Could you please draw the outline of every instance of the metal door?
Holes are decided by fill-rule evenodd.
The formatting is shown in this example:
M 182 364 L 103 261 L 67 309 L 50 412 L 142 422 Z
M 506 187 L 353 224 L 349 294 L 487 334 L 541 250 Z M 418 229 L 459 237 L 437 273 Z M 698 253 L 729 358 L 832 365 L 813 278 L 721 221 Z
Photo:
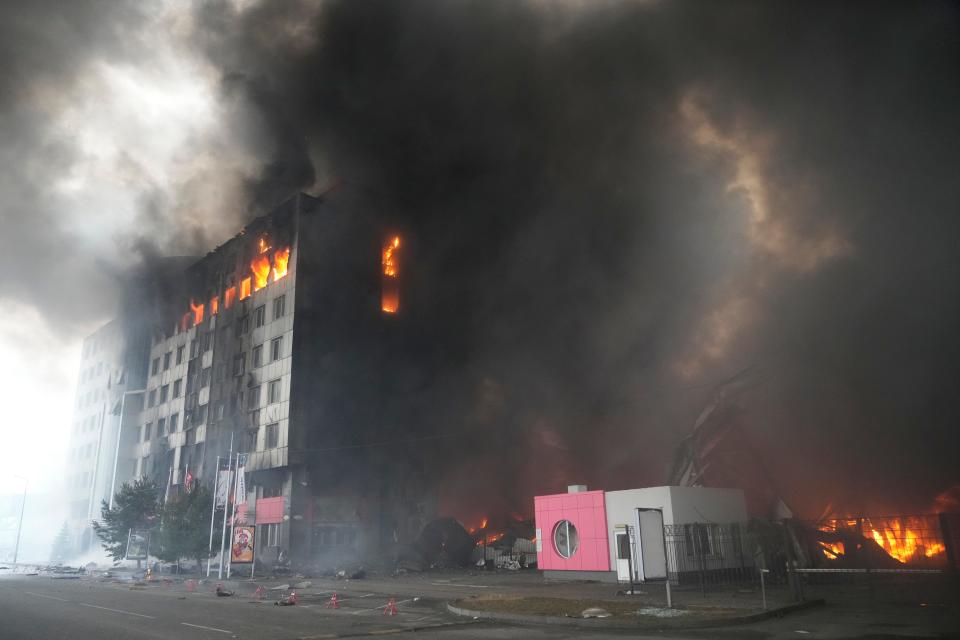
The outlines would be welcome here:
M 640 558 L 640 576 L 643 581 L 656 580 L 662 580 L 667 578 L 666 556 L 664 536 L 663 517 L 662 511 L 658 509 L 637 509 L 639 532 Z

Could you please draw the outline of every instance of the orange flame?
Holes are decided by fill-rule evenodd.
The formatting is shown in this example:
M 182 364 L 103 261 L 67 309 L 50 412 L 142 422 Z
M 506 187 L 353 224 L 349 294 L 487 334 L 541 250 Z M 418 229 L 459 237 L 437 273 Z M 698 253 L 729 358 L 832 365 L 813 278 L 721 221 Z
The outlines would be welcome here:
M 229 309 L 232 307 L 236 297 L 236 286 L 230 287 L 225 291 L 224 300 L 225 308 Z
M 262 252 L 251 260 L 250 266 L 253 276 L 253 287 L 254 291 L 258 291 L 266 286 L 270 272 L 270 264 L 269 257 Z
M 874 523 L 869 519 L 863 519 L 864 532 L 870 536 L 888 555 L 904 563 L 909 561 L 920 555 L 929 558 L 945 552 L 945 545 L 940 541 L 925 540 L 920 533 L 923 529 L 921 522 L 914 522 L 915 518 L 896 518 L 894 519 L 885 519 L 881 522 Z
M 216 315 L 219 310 L 219 296 L 212 296 L 210 303 L 210 312 L 211 316 Z
M 243 300 L 247 298 L 251 295 L 251 277 L 247 277 L 240 281 L 240 299 Z
M 198 325 L 203 322 L 204 318 L 204 304 L 195 304 L 194 300 L 191 297 L 190 304 L 191 310 L 193 317 L 193 324 L 194 326 Z
M 267 242 L 265 237 L 261 237 L 258 241 L 258 247 L 259 253 L 266 253 L 270 247 Z
M 275 282 L 284 277 L 287 273 L 290 254 L 290 247 L 276 250 L 273 255 L 274 259 L 273 278 Z
M 481 529 L 485 529 L 487 527 L 488 523 L 488 518 L 484 517 L 481 522 L 480 527 Z
M 399 306 L 399 285 L 398 281 L 399 267 L 396 253 L 400 246 L 400 236 L 393 236 L 385 243 L 382 253 L 382 269 L 383 277 L 381 307 L 384 313 L 397 313 Z
M 186 312 L 181 318 L 180 325 L 180 329 L 182 333 L 186 331 L 191 327 L 190 322 L 192 314 L 190 312 Z

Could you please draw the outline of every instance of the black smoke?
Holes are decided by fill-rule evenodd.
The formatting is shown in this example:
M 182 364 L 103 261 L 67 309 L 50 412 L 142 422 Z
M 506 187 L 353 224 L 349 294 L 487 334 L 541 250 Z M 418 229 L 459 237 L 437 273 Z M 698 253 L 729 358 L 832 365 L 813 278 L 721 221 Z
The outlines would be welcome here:
M 953 3 L 853 3 L 533 2 L 289 2 L 276 3 L 206 2 L 193 10 L 188 46 L 218 71 L 222 100 L 240 106 L 231 125 L 265 167 L 246 183 L 246 201 L 261 210 L 299 190 L 318 191 L 338 179 L 369 196 L 416 245 L 410 311 L 428 328 L 443 359 L 421 390 L 434 404 L 437 430 L 475 435 L 437 443 L 459 501 L 503 503 L 529 512 L 529 496 L 577 481 L 608 489 L 662 483 L 673 451 L 717 382 L 749 366 L 755 383 L 743 402 L 752 435 L 788 501 L 812 516 L 831 501 L 842 508 L 923 510 L 935 493 L 956 482 L 958 321 L 960 266 L 953 244 L 957 234 L 958 10 Z M 764 197 L 763 217 L 750 208 L 757 183 Z

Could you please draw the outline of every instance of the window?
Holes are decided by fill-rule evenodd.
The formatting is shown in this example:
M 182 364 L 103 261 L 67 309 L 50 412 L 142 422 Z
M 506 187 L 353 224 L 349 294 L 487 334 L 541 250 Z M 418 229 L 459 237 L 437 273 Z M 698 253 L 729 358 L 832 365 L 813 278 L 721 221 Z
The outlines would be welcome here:
M 273 300 L 273 319 L 275 320 L 283 316 L 285 312 L 285 294 Z
M 237 319 L 235 326 L 235 337 L 239 338 L 241 336 L 247 333 L 249 329 L 249 315 L 245 315 Z
M 164 354 L 163 359 L 163 370 L 167 370 L 170 368 L 172 355 L 172 351 L 169 351 Z
M 212 367 L 206 367 L 201 371 L 200 380 L 200 384 L 201 388 L 209 386 L 211 377 L 211 371 Z
M 272 423 L 266 426 L 265 448 L 270 449 L 278 447 L 279 433 L 279 423 Z
M 167 401 L 169 396 L 169 385 L 163 385 L 160 389 L 160 403 L 163 403 Z
M 282 337 L 277 337 L 279 338 L 274 338 L 271 342 L 271 361 L 275 361 L 280 359 L 282 350 Z
M 146 423 L 143 428 L 143 441 L 145 442 L 150 440 L 152 435 L 152 423 Z
M 240 354 L 234 357 L 233 370 L 233 376 L 239 376 L 245 374 L 245 360 L 246 354 Z
M 176 359 L 175 361 L 177 365 L 182 364 L 185 348 L 183 345 L 177 347 L 176 354 Z
M 179 417 L 180 413 L 175 413 L 169 417 L 169 433 L 174 433 L 178 430 Z
M 157 392 L 155 388 L 149 391 L 148 402 L 148 407 L 153 407 L 156 403 L 156 396 Z
M 226 376 L 226 363 L 220 363 L 217 368 L 216 382 L 217 381 L 219 382 L 224 380 Z
M 159 371 L 159 367 L 160 361 L 159 357 L 153 359 L 151 366 L 151 375 L 157 375 Z
M 195 358 L 199 356 L 200 342 L 195 337 L 190 343 L 190 357 Z
M 181 395 L 182 379 L 178 379 L 173 382 L 173 398 L 179 398 Z
M 281 380 L 277 379 L 269 382 L 268 389 L 268 396 L 267 400 L 268 404 L 279 402 L 280 398 Z
M 208 332 L 203 334 L 202 341 L 202 351 L 205 352 L 211 349 L 211 345 L 213 341 L 213 332 Z
M 165 435 L 166 422 L 166 418 L 160 417 L 157 421 L 157 431 L 156 435 L 159 437 Z
M 216 406 L 214 419 L 219 421 L 223 419 L 224 415 L 225 406 L 223 401 L 219 401 Z
M 266 546 L 271 547 L 280 547 L 280 523 L 265 524 L 266 534 Z
M 249 423 L 251 428 L 256 429 L 260 426 L 260 411 L 258 408 L 257 410 L 251 411 L 249 415 Z
M 262 345 L 258 345 L 253 348 L 252 353 L 252 360 L 251 367 L 256 368 L 262 366 Z
M 259 305 L 254 311 L 254 324 L 255 328 L 262 327 L 265 323 L 265 305 Z
M 248 397 L 248 407 L 247 405 L 248 410 L 252 410 L 259 407 L 261 387 L 257 386 L 250 389 Z
M 560 556 L 566 559 L 571 558 L 578 548 L 579 540 L 577 531 L 574 525 L 567 520 L 560 520 L 554 528 L 553 538 L 555 547 Z
M 710 527 L 704 524 L 686 524 L 684 527 L 684 544 L 687 556 L 705 556 L 711 554 Z

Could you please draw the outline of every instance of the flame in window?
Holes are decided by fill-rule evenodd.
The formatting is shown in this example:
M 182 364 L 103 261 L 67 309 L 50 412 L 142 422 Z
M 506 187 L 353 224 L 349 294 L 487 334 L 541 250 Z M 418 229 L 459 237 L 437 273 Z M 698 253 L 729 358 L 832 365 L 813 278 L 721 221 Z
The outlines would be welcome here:
M 241 280 L 240 285 L 240 294 L 239 296 L 241 300 L 248 298 L 251 294 L 251 284 L 252 278 L 248 277 Z
M 258 242 L 258 249 L 259 253 L 266 253 L 270 247 L 265 237 L 261 237 Z
M 191 312 L 193 316 L 193 324 L 194 326 L 198 325 L 203 322 L 204 318 L 204 311 L 205 309 L 204 304 L 196 304 L 192 298 L 190 301 Z
M 253 258 L 250 265 L 253 279 L 253 290 L 258 291 L 266 286 L 270 272 L 270 263 L 268 255 L 261 253 Z
M 230 287 L 225 291 L 224 300 L 225 308 L 229 309 L 232 307 L 236 297 L 236 286 Z
M 398 253 L 400 246 L 400 236 L 392 236 L 385 242 L 382 252 L 382 272 L 383 276 L 381 302 L 381 307 L 383 312 L 392 314 L 397 312 L 399 308 L 399 268 Z
M 210 301 L 210 312 L 211 316 L 217 314 L 219 310 L 219 296 L 213 296 Z
M 273 279 L 276 281 L 284 277 L 287 273 L 290 254 L 290 247 L 276 250 L 274 253 Z

